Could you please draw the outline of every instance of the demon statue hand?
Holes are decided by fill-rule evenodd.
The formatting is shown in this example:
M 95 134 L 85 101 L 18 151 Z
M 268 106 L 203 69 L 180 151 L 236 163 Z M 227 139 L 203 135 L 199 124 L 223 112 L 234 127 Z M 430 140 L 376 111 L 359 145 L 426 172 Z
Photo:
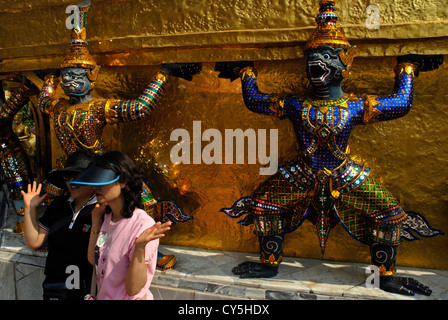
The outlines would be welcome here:
M 29 159 L 18 136 L 14 133 L 13 126 L 14 117 L 25 104 L 29 101 L 29 97 L 38 93 L 37 87 L 27 79 L 20 75 L 16 75 L 14 80 L 17 80 L 23 84 L 11 96 L 6 102 L 4 95 L 3 86 L 0 82 L 0 173 L 7 185 L 12 199 L 17 200 L 22 199 L 21 191 L 32 179 L 32 173 Z
M 58 70 L 42 70 L 35 73 L 45 81 L 39 97 L 38 107 L 43 112 L 49 115 L 54 121 L 54 128 L 56 136 L 66 154 L 68 155 L 80 149 L 87 149 L 99 154 L 105 151 L 102 141 L 102 135 L 103 129 L 106 125 L 121 122 L 137 121 L 148 117 L 156 106 L 163 93 L 165 85 L 171 76 L 180 77 L 191 81 L 192 76 L 200 72 L 202 65 L 198 63 L 180 64 L 164 64 L 141 95 L 135 100 L 94 99 L 91 95 L 100 68 L 88 51 L 87 47 L 85 21 L 90 2 L 85 0 L 79 7 L 81 25 L 75 26 L 72 31 L 69 49 L 61 66 L 60 75 Z M 181 208 L 171 201 L 157 203 L 148 187 L 144 183 L 144 189 L 142 193 L 142 203 L 145 209 L 155 220 L 162 221 L 170 220 L 174 223 L 189 221 L 193 217 L 182 212 Z M 56 89 L 59 83 L 69 99 L 55 99 Z M 51 186 L 47 189 L 56 189 L 57 186 Z M 167 263 L 166 268 L 173 267 Z
M 250 111 L 288 119 L 292 122 L 299 148 L 298 158 L 279 167 L 279 171 L 258 187 L 252 196 L 244 197 L 236 201 L 232 207 L 221 209 L 231 218 L 245 217 L 240 223 L 244 225 L 254 224 L 259 241 L 261 263 L 243 262 L 231 271 L 243 278 L 276 276 L 282 257 L 284 236 L 299 227 L 306 218 L 315 225 L 323 257 L 330 230 L 340 222 L 352 237 L 370 247 L 372 265 L 376 265 L 380 272 L 380 286 L 383 290 L 408 295 L 416 293 L 431 294 L 431 290 L 412 279 L 395 277 L 396 252 L 401 238 L 411 234 L 411 230 L 427 236 L 434 236 L 443 232 L 431 228 L 425 219 L 420 214 L 404 211 L 396 199 L 371 175 L 368 167 L 349 156 L 349 138 L 355 126 L 396 119 L 407 114 L 411 107 L 413 90 L 413 77 L 420 71 L 429 71 L 438 67 L 442 62 L 441 58 L 410 55 L 398 58 L 398 63 L 395 69 L 396 85 L 391 95 L 381 96 L 344 94 L 340 84 L 349 74 L 356 49 L 349 44 L 342 32 L 336 28 L 337 16 L 334 12 L 334 1 L 321 1 L 320 13 L 316 19 L 318 27 L 304 47 L 307 76 L 313 88 L 308 98 L 300 98 L 296 95 L 285 95 L 267 94 L 260 92 L 257 83 L 257 74 L 252 62 L 225 62 L 216 64 L 215 70 L 220 72 L 219 77 L 232 79 L 241 78 L 244 102 Z

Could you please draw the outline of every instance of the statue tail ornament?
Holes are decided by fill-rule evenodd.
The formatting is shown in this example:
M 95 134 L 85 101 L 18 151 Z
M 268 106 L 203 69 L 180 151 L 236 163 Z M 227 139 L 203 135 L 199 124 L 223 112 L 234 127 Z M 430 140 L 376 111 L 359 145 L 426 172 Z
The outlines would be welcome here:
M 194 217 L 183 212 L 179 205 L 174 202 L 169 200 L 164 200 L 166 201 L 161 201 L 157 202 L 154 206 L 154 220 L 159 221 L 165 222 L 170 221 L 174 224 L 177 224 L 177 222 L 186 222 L 190 220 L 194 219 Z
M 225 213 L 228 216 L 232 218 L 238 218 L 246 214 L 250 214 L 250 206 L 252 202 L 252 197 L 248 196 L 239 199 L 229 208 L 222 208 L 220 211 Z M 238 223 L 245 225 L 251 224 L 249 223 L 244 223 L 245 219 L 244 219 Z
M 141 202 L 146 213 L 150 216 L 156 221 L 167 222 L 168 220 L 175 224 L 178 222 L 186 222 L 195 218 L 189 215 L 184 213 L 180 206 L 174 202 L 169 200 L 163 201 L 158 201 L 154 198 L 152 193 L 148 186 L 144 182 L 141 197 Z
M 285 232 L 290 232 L 293 230 L 285 230 L 285 222 L 282 216 L 290 210 L 287 207 L 254 197 L 247 196 L 239 199 L 229 208 L 223 208 L 219 211 L 226 213 L 226 215 L 232 218 L 238 218 L 244 215 L 246 216 L 241 220 L 237 222 L 244 226 L 248 226 L 254 224 L 255 228 L 255 234 L 258 236 L 267 236 L 276 235 Z
M 424 217 L 424 216 L 418 213 L 410 211 L 406 211 L 407 216 L 406 219 L 403 221 L 401 230 L 400 231 L 401 238 L 405 239 L 409 241 L 419 240 L 421 239 L 410 232 L 414 232 L 423 237 L 434 237 L 440 235 L 446 235 L 442 230 L 432 228 L 429 223 Z

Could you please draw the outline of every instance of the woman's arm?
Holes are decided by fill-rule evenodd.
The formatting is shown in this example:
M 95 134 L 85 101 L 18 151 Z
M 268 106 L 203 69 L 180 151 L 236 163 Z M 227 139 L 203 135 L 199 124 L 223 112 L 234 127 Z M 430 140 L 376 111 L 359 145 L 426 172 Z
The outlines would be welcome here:
M 151 241 L 164 237 L 164 233 L 170 229 L 171 221 L 162 224 L 158 222 L 146 230 L 136 239 L 128 271 L 126 275 L 125 284 L 127 293 L 130 297 L 138 294 L 145 285 L 147 281 L 147 267 L 145 254 L 147 245 Z M 153 247 L 157 250 L 157 245 Z M 153 253 L 156 257 L 157 252 Z
M 103 217 L 107 206 L 107 202 L 102 204 L 96 204 L 91 214 L 92 218 L 92 222 L 87 254 L 87 259 L 91 265 L 95 265 L 95 248 L 101 228 L 103 221 Z
M 145 261 L 145 247 L 140 246 L 136 246 L 134 250 L 126 277 L 125 282 L 127 294 L 130 296 L 133 296 L 139 293 L 141 289 L 145 286 L 147 279 L 147 265 Z

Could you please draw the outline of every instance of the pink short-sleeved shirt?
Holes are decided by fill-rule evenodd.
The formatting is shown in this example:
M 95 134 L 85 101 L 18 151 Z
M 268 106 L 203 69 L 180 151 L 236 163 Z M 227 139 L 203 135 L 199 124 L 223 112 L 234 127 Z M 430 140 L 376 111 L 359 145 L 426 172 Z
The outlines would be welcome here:
M 133 213 L 132 217 L 122 219 L 117 222 L 112 222 L 111 219 L 112 214 L 106 214 L 100 232 L 96 245 L 97 271 L 97 292 L 96 299 L 101 300 L 135 300 L 144 298 L 153 300 L 153 297 L 149 288 L 155 272 L 157 260 L 157 252 L 159 243 L 159 239 L 151 241 L 146 245 L 145 252 L 145 261 L 147 265 L 147 280 L 145 285 L 138 294 L 131 296 L 127 295 L 125 285 L 125 279 L 134 250 L 134 245 L 135 241 L 142 232 L 156 223 L 143 209 L 135 209 Z

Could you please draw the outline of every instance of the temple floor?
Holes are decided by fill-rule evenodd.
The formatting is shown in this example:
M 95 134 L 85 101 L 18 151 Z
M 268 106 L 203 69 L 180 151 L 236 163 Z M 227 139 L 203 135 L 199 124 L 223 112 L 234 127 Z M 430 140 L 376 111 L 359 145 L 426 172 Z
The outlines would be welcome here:
M 152 282 L 151 290 L 155 299 L 182 299 L 189 300 L 220 299 L 254 299 L 295 300 L 299 299 L 310 300 L 322 299 L 371 300 L 397 300 L 401 299 L 414 300 L 443 300 L 448 299 L 448 270 L 424 269 L 398 266 L 397 275 L 413 277 L 433 290 L 431 296 L 418 295 L 412 296 L 404 296 L 385 292 L 379 289 L 367 288 L 365 282 L 369 274 L 365 272 L 368 265 L 360 263 L 342 262 L 312 259 L 284 257 L 277 276 L 269 279 L 242 279 L 231 272 L 232 267 L 244 261 L 258 261 L 257 254 L 161 245 L 160 251 L 164 254 L 174 254 L 177 258 L 177 265 L 175 269 L 163 272 L 158 270 Z

